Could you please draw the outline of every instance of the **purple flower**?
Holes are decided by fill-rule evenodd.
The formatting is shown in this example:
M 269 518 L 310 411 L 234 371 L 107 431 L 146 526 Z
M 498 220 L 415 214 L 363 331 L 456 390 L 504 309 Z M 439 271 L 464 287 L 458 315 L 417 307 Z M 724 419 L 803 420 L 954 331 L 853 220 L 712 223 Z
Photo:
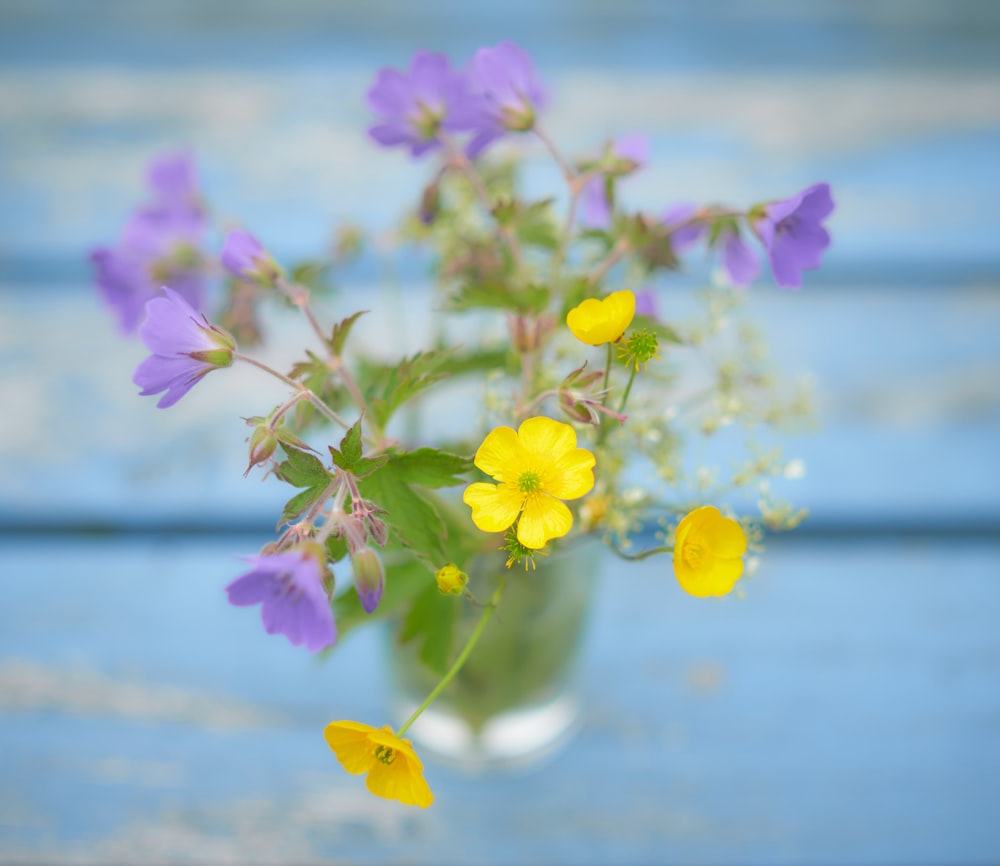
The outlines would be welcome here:
M 670 233 L 671 247 L 675 254 L 679 254 L 697 243 L 704 236 L 708 226 L 703 222 L 690 221 L 692 217 L 698 212 L 699 206 L 691 203 L 683 202 L 671 206 L 664 214 L 662 219 L 663 223 Z
M 195 162 L 192 153 L 185 151 L 164 153 L 153 159 L 147 168 L 147 183 L 154 192 L 160 205 L 183 210 L 201 210 L 200 199 Z
M 121 330 L 126 333 L 134 332 L 139 324 L 147 301 L 158 295 L 160 286 L 167 282 L 194 307 L 200 307 L 202 298 L 201 246 L 206 224 L 199 200 L 192 158 L 187 154 L 166 154 L 153 160 L 147 170 L 152 199 L 129 218 L 116 245 L 100 247 L 92 251 L 90 258 L 96 269 L 96 283 L 101 294 L 117 315 Z
M 582 192 L 582 211 L 581 220 L 585 225 L 596 228 L 603 228 L 609 224 L 613 205 L 614 179 L 631 174 L 642 169 L 648 160 L 649 150 L 649 141 L 646 135 L 633 133 L 621 136 L 610 143 L 601 161 L 602 171 L 590 179 L 585 185 Z
M 722 247 L 722 263 L 732 285 L 738 288 L 745 288 L 760 274 L 760 264 L 756 255 L 753 251 L 742 239 L 738 231 L 734 228 L 725 232 L 720 240 Z
M 635 316 L 644 316 L 655 319 L 659 316 L 659 307 L 657 297 L 655 292 L 652 288 L 646 287 L 635 293 L 636 304 L 635 311 Z
M 478 49 L 470 65 L 470 80 L 473 93 L 480 99 L 477 133 L 468 147 L 470 155 L 477 155 L 490 143 L 503 135 L 505 131 L 528 131 L 534 126 L 536 113 L 546 105 L 547 97 L 536 75 L 530 55 L 512 41 L 502 41 L 495 47 Z
M 400 145 L 408 146 L 414 158 L 440 145 L 440 130 L 462 131 L 470 129 L 477 113 L 477 101 L 471 97 L 466 76 L 450 67 L 447 57 L 442 54 L 419 51 L 413 56 L 408 72 L 387 68 L 378 71 L 375 82 L 367 94 L 368 107 L 382 120 L 369 129 L 370 136 L 382 146 L 390 147 Z
M 140 337 L 153 354 L 139 365 L 133 376 L 133 382 L 141 388 L 140 396 L 146 396 L 166 392 L 156 405 L 160 408 L 168 408 L 186 394 L 201 378 L 214 369 L 231 366 L 236 345 L 231 335 L 212 325 L 178 293 L 167 287 L 162 287 L 164 296 L 151 299 L 146 306 L 147 319 L 140 329 Z
M 221 256 L 221 262 L 226 269 L 239 278 L 255 282 L 271 283 L 277 278 L 279 271 L 275 261 L 253 234 L 242 230 L 234 230 L 227 234 Z
M 253 565 L 252 570 L 238 577 L 226 587 L 229 602 L 236 606 L 250 606 L 260 603 L 262 621 L 267 634 L 284 634 L 293 646 L 305 645 L 309 651 L 316 652 L 336 642 L 336 628 L 328 594 L 323 584 L 318 559 L 303 550 L 293 550 L 284 552 L 247 558 Z
M 819 268 L 821 255 L 830 243 L 830 236 L 821 223 L 835 208 L 828 183 L 818 183 L 790 198 L 765 205 L 758 209 L 761 215 L 755 219 L 752 212 L 753 227 L 767 251 L 775 281 L 779 286 L 797 288 L 801 286 L 803 270 Z

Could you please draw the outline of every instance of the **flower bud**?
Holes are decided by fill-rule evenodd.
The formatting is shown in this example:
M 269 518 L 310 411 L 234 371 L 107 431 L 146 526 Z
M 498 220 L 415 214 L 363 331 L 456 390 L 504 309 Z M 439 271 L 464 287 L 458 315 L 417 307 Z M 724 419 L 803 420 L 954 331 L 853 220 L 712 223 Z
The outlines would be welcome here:
M 273 455 L 277 447 L 279 440 L 278 436 L 268 423 L 260 423 L 254 430 L 250 438 L 249 457 L 248 467 L 244 473 L 245 478 L 254 466 L 263 464 Z
M 435 576 L 439 590 L 445 594 L 452 594 L 456 595 L 461 594 L 468 581 L 468 576 L 452 563 L 448 563 L 437 571 Z
M 280 275 L 281 270 L 269 253 L 253 235 L 246 231 L 234 230 L 227 234 L 221 256 L 222 265 L 232 274 L 247 281 L 264 285 L 272 285 Z
M 355 587 L 363 608 L 369 614 L 373 613 L 377 607 L 381 598 L 384 586 L 384 572 L 380 561 L 377 555 L 371 548 L 365 547 L 352 554 L 351 558 Z

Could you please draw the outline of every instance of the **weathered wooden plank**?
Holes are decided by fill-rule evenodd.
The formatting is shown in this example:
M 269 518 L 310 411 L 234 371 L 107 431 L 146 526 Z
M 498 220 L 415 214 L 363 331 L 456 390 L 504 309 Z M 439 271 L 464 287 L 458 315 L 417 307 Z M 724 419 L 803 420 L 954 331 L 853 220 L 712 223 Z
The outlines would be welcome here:
M 221 589 L 239 565 L 231 557 L 246 545 L 225 539 L 202 544 L 85 541 L 43 545 L 6 539 L 0 549 L 6 596 L 0 622 L 0 861 L 227 862 L 318 861 L 448 863 L 641 863 L 671 861 L 733 863 L 990 862 L 1000 850 L 1000 831 L 991 816 L 1000 790 L 1000 697 L 995 687 L 1000 659 L 998 572 L 1000 549 L 996 543 L 775 543 L 741 598 L 707 603 L 683 596 L 660 559 L 629 567 L 605 560 L 584 657 L 586 712 L 583 730 L 571 747 L 538 773 L 474 778 L 428 763 L 427 775 L 439 801 L 426 813 L 370 799 L 359 779 L 342 774 L 320 738 L 321 726 L 336 716 L 383 722 L 386 691 L 377 633 L 362 633 L 344 643 L 326 668 L 261 630 L 254 612 L 227 607 Z

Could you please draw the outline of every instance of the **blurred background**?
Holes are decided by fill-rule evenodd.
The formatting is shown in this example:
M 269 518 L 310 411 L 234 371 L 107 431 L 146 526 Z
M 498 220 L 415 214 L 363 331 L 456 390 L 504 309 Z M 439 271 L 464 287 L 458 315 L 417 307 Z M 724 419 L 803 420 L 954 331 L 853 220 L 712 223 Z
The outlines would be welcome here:
M 986 0 L 770 0 L 766 2 L 390 2 L 97 2 L 2 0 L 0 10 L 0 468 L 0 862 L 17 862 L 808 863 L 995 862 L 1000 855 L 1000 629 L 1000 241 L 993 212 L 1000 197 L 1000 5 Z M 446 51 L 456 64 L 507 37 L 528 49 L 553 96 L 545 126 L 571 155 L 595 151 L 609 135 L 640 130 L 651 136 L 651 166 L 627 187 L 627 202 L 654 212 L 677 200 L 747 204 L 828 180 L 836 196 L 832 248 L 800 292 L 781 291 L 762 278 L 748 298 L 781 366 L 813 374 L 822 432 L 787 443 L 807 472 L 789 493 L 813 515 L 794 535 L 774 540 L 743 598 L 705 605 L 684 597 L 658 559 L 624 573 L 608 560 L 584 654 L 586 713 L 579 738 L 539 773 L 476 778 L 428 764 L 436 806 L 422 813 L 372 799 L 330 756 L 319 733 L 333 717 L 381 723 L 386 700 L 378 634 L 353 635 L 326 666 L 261 631 L 256 617 L 226 606 L 221 589 L 270 534 L 281 492 L 243 476 L 245 417 L 282 396 L 246 370 L 211 379 L 168 413 L 136 398 L 130 375 L 146 351 L 118 335 L 92 284 L 87 251 L 115 240 L 131 208 L 144 197 L 143 168 L 155 152 L 187 146 L 197 154 L 202 187 L 220 225 L 247 225 L 283 260 L 325 252 L 334 226 L 346 219 L 383 238 L 426 181 L 425 166 L 369 145 L 364 94 L 379 66 L 403 67 L 417 48 Z M 389 277 L 418 293 L 425 277 L 419 262 L 368 253 L 341 282 L 343 298 L 369 300 Z M 540 192 L 551 180 L 541 151 L 527 150 L 528 183 Z M 287 322 L 279 338 L 305 335 Z

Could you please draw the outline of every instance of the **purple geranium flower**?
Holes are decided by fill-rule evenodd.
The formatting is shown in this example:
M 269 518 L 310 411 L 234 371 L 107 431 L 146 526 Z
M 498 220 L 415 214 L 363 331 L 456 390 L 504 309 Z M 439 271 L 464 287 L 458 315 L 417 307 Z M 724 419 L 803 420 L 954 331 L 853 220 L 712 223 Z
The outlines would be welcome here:
M 368 107 L 382 120 L 368 130 L 375 142 L 387 147 L 407 145 L 415 158 L 440 145 L 440 130 L 462 131 L 470 129 L 476 115 L 477 101 L 470 96 L 467 77 L 461 72 L 451 68 L 444 54 L 419 51 L 413 56 L 408 72 L 387 68 L 378 71 L 375 82 L 367 94 Z
M 200 308 L 202 299 L 201 246 L 207 223 L 199 201 L 192 157 L 187 154 L 166 154 L 153 160 L 147 170 L 152 199 L 128 219 L 117 245 L 100 247 L 92 251 L 90 258 L 95 267 L 97 286 L 105 300 L 117 314 L 122 331 L 131 334 L 139 325 L 147 301 L 156 296 L 161 285 L 168 283 L 194 307 Z
M 221 262 L 226 269 L 239 278 L 255 282 L 272 283 L 280 273 L 274 260 L 254 235 L 242 230 L 234 230 L 227 234 L 221 256 Z
M 152 299 L 146 305 L 147 318 L 139 332 L 143 341 L 153 354 L 139 365 L 133 376 L 133 382 L 141 388 L 140 396 L 146 396 L 166 392 L 156 405 L 160 408 L 167 408 L 173 405 L 211 370 L 232 365 L 235 342 L 229 334 L 212 325 L 178 293 L 163 286 L 163 296 Z
M 252 570 L 240 576 L 226 587 L 229 602 L 236 606 L 250 606 L 260 603 L 262 621 L 267 634 L 284 634 L 293 646 L 305 645 L 309 651 L 315 652 L 336 643 L 336 629 L 329 598 L 323 584 L 319 563 L 315 557 L 301 550 L 283 552 L 246 558 L 253 564 Z
M 547 100 L 546 94 L 535 73 L 530 54 L 511 41 L 502 41 L 495 47 L 478 49 L 471 63 L 470 76 L 472 90 L 479 99 L 477 133 L 467 149 L 472 156 L 478 154 L 490 143 L 503 135 L 505 131 L 528 131 L 534 126 L 536 113 L 545 107 Z
M 775 281 L 779 286 L 797 288 L 801 286 L 803 270 L 819 268 L 821 255 L 830 243 L 830 236 L 821 223 L 835 208 L 828 183 L 818 183 L 787 199 L 760 207 L 761 216 L 753 220 L 754 229 L 767 251 Z
M 706 223 L 690 220 L 700 210 L 698 205 L 686 202 L 682 202 L 671 206 L 664 214 L 662 218 L 663 223 L 670 233 L 671 247 L 675 254 L 679 254 L 697 243 L 703 236 L 707 229 Z
M 760 274 L 760 264 L 756 254 L 742 239 L 738 231 L 734 228 L 725 232 L 720 239 L 722 250 L 722 263 L 732 285 L 738 288 L 745 288 Z
M 613 141 L 608 147 L 601 162 L 608 169 L 591 178 L 585 185 L 582 192 L 582 222 L 586 225 L 595 228 L 603 228 L 609 224 L 613 205 L 612 196 L 614 179 L 628 175 L 641 170 L 649 160 L 649 141 L 647 136 L 633 133 L 621 136 Z

